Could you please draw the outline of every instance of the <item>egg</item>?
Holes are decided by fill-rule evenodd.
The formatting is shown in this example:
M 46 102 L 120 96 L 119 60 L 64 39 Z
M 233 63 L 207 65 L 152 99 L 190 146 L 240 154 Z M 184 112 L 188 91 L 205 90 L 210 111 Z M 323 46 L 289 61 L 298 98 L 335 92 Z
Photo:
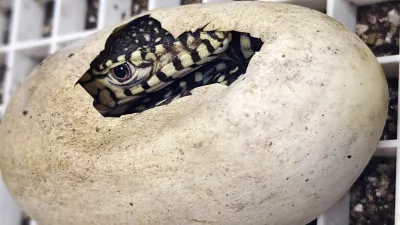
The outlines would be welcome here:
M 373 155 L 385 123 L 388 103 L 388 91 L 385 76 L 376 58 L 364 43 L 340 23 L 320 12 L 294 5 L 262 2 L 231 2 L 163 8 L 150 11 L 95 33 L 48 57 L 34 69 L 9 102 L 0 129 L 0 168 L 7 188 L 25 212 L 41 225 L 129 224 L 134 225 L 193 225 L 202 224 L 225 225 L 281 225 L 304 224 L 321 214 L 337 201 L 351 186 Z M 141 113 L 129 114 L 118 117 L 103 117 L 92 105 L 93 99 L 77 82 L 88 68 L 90 63 L 104 48 L 104 44 L 113 29 L 146 14 L 159 21 L 163 27 L 176 37 L 186 31 L 198 29 L 245 32 L 262 40 L 264 44 L 251 60 L 245 74 L 229 86 L 215 84 L 196 88 L 191 95 Z

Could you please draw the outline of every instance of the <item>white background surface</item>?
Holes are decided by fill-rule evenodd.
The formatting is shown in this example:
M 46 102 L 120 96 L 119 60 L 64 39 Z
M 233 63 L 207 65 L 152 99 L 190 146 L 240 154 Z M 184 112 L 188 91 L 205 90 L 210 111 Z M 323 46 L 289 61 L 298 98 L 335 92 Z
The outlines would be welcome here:
M 7 67 L 5 78 L 2 83 L 3 93 L 3 104 L 0 104 L 0 116 L 1 116 L 13 92 L 33 67 L 39 63 L 43 57 L 53 53 L 73 41 L 86 36 L 97 30 L 120 21 L 123 15 L 130 16 L 132 0 L 99 0 L 98 24 L 96 29 L 90 30 L 85 30 L 86 0 L 54 0 L 53 26 L 50 37 L 42 38 L 43 22 L 45 12 L 43 3 L 51 0 L 0 0 L 0 36 L 7 27 L 9 31 L 9 44 L 0 44 L 0 63 L 5 63 Z M 356 16 L 356 6 L 371 4 L 386 1 L 384 0 L 269 0 L 275 2 L 283 2 L 296 4 L 323 11 L 348 27 L 355 32 Z M 9 195 L 3 183 L 0 182 L 0 225 L 20 225 L 21 211 Z M 318 218 L 318 225 L 344 225 L 349 224 L 349 194 L 347 193 L 337 204 Z M 394 56 L 378 57 L 387 77 L 399 77 L 399 67 L 400 55 Z M 400 142 L 396 140 L 380 141 L 375 154 L 390 157 L 396 157 L 396 151 Z M 175 6 L 180 4 L 180 0 L 149 0 L 148 9 L 169 6 Z M 5 8 L 12 8 L 11 24 L 7 21 L 4 12 Z M 400 225 L 398 217 L 400 208 L 396 207 L 395 219 L 396 225 Z M 203 3 L 216 2 L 224 2 L 228 0 L 203 0 Z M 396 193 L 396 206 L 400 199 L 400 192 Z M 396 179 L 397 184 L 400 184 L 400 179 Z M 400 168 L 398 162 L 396 168 Z

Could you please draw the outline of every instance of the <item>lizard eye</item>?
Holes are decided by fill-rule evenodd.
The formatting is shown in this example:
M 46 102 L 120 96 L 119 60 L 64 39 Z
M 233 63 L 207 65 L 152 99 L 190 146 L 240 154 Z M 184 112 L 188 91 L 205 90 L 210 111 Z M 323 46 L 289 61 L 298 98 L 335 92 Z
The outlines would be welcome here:
M 130 63 L 128 62 L 126 62 L 122 64 L 115 67 L 111 69 L 111 73 L 114 78 L 118 81 L 120 82 L 124 82 L 132 78 L 133 75 L 135 71 L 133 70 L 135 70 L 134 66 Z

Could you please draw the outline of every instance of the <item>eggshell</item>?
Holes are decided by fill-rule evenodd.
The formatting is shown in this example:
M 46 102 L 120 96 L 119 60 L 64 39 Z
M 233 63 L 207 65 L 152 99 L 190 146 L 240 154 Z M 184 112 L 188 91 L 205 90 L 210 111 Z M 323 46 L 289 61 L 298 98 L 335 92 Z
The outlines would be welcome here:
M 42 225 L 130 224 L 135 225 L 193 225 L 202 224 L 225 225 L 279 225 L 304 224 L 319 215 L 341 197 L 363 170 L 375 150 L 386 119 L 388 100 L 387 84 L 382 70 L 376 58 L 364 43 L 342 25 L 326 15 L 306 8 L 285 4 L 261 2 L 232 2 L 225 3 L 194 5 L 160 9 L 146 13 L 161 22 L 163 27 L 176 36 L 184 32 L 205 26 L 209 30 L 237 30 L 261 38 L 264 44 L 260 52 L 253 57 L 246 73 L 231 86 L 211 85 L 195 89 L 194 94 L 162 107 L 117 118 L 104 118 L 92 107 L 92 98 L 77 82 L 94 58 L 103 48 L 108 35 L 121 23 L 96 33 L 46 58 L 31 74 L 10 101 L 0 128 L 1 155 L 0 162 L 2 175 L 9 190 L 26 213 Z

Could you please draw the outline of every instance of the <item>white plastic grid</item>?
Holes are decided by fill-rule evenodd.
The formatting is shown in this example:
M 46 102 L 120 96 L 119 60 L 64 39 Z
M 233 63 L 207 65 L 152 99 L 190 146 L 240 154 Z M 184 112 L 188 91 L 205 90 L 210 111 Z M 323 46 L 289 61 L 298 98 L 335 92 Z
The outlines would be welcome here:
M 2 84 L 0 91 L 3 90 L 3 98 L 0 102 L 0 118 L 3 113 L 11 95 L 33 67 L 39 63 L 43 58 L 74 41 L 131 16 L 132 6 L 140 0 L 89 0 L 97 2 L 98 6 L 97 13 L 97 23 L 95 28 L 86 29 L 85 19 L 88 8 L 87 0 L 0 0 L 0 65 L 4 63 L 6 67 L 4 81 L 0 80 Z M 264 1 L 282 2 L 300 5 L 325 12 L 355 32 L 357 6 L 386 2 L 391 0 L 266 0 Z M 318 218 L 318 225 L 342 225 L 349 224 L 349 193 L 346 193 L 339 202 Z M 10 196 L 2 183 L 0 181 L 0 225 L 19 225 L 22 213 Z M 386 76 L 390 78 L 399 78 L 400 55 L 392 56 L 378 57 Z M 400 144 L 398 131 L 396 140 L 388 140 L 380 141 L 374 156 L 399 157 L 396 152 Z M 147 9 L 150 10 L 155 8 L 180 5 L 181 0 L 148 0 Z M 400 207 L 395 208 L 395 225 L 400 225 Z M 231 0 L 203 0 L 202 3 L 219 2 L 226 2 Z M 48 14 L 46 7 L 53 7 L 52 15 Z M 400 192 L 396 193 L 396 206 L 400 199 Z M 400 182 L 400 178 L 396 173 L 396 187 Z M 400 164 L 396 162 L 396 169 L 400 169 Z M 8 12 L 11 8 L 11 18 L 8 17 Z M 3 43 L 4 38 L 8 39 L 7 43 Z M 43 33 L 48 33 L 44 38 Z

